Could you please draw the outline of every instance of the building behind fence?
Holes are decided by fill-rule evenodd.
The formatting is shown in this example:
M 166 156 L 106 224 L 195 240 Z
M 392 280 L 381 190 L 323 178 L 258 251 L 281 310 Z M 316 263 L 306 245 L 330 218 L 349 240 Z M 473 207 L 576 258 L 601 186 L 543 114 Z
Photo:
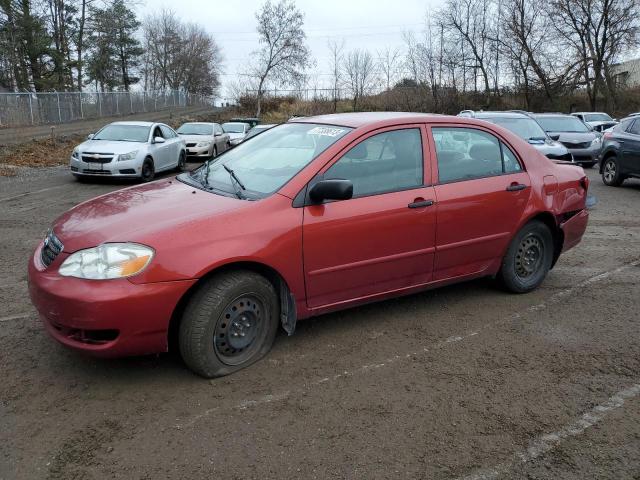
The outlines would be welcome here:
M 190 106 L 202 106 L 213 105 L 210 97 L 192 94 L 184 91 L 159 91 L 149 92 L 86 92 L 0 93 L 0 127 L 10 127 L 31 125 L 58 124 L 81 120 L 163 110 L 169 108 L 178 108 Z

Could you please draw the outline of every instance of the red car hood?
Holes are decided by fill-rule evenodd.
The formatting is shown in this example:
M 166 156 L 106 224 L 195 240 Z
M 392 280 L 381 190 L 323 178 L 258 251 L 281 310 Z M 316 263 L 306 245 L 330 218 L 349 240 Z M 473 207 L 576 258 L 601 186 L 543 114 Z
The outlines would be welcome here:
M 175 179 L 170 179 L 119 190 L 79 204 L 64 214 L 55 221 L 53 229 L 64 245 L 64 251 L 69 253 L 108 242 L 136 242 L 153 246 L 155 234 L 166 229 L 186 228 L 205 219 L 209 221 L 215 216 L 245 207 L 249 202 L 210 193 L 194 188 Z

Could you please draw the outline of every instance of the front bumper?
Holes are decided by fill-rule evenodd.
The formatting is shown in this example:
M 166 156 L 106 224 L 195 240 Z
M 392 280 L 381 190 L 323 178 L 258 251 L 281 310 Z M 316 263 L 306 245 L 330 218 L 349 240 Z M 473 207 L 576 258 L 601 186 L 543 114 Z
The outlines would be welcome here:
M 73 175 L 79 176 L 108 177 L 141 177 L 142 161 L 138 159 L 123 161 L 116 161 L 115 159 L 107 163 L 90 163 L 70 156 L 70 168 Z
M 210 144 L 209 146 L 203 147 L 187 147 L 187 156 L 190 157 L 204 157 L 208 158 L 211 154 L 211 150 L 212 148 Z
M 583 149 L 570 149 L 571 154 L 572 153 L 575 163 L 584 164 L 594 164 L 598 162 L 599 158 L 602 148 L 601 144 L 596 147 L 592 147 Z
M 60 276 L 57 269 L 67 255 L 61 254 L 46 270 L 41 266 L 39 245 L 29 263 L 29 291 L 32 302 L 38 311 L 48 333 L 59 342 L 68 347 L 102 357 L 113 357 L 150 354 L 168 351 L 168 328 L 173 313 L 179 301 L 196 280 L 179 281 L 144 284 L 135 284 L 126 279 L 96 281 Z

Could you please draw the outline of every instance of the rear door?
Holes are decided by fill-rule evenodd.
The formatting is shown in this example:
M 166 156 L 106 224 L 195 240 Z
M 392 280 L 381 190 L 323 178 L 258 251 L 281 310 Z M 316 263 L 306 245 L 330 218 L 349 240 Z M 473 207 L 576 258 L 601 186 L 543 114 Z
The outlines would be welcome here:
M 435 210 L 433 206 L 434 192 L 427 162 L 426 129 L 420 125 L 406 125 L 374 131 L 353 143 L 329 165 L 322 170 L 317 178 L 338 178 L 350 180 L 354 186 L 354 195 L 352 199 L 305 206 L 303 223 L 304 267 L 308 306 L 312 308 L 337 304 L 426 283 L 431 281 L 435 242 Z
M 476 127 L 471 128 L 451 125 L 430 127 L 434 147 L 437 182 L 435 189 L 437 204 L 437 231 L 434 280 L 441 280 L 479 273 L 487 269 L 492 263 L 500 260 L 521 218 L 531 192 L 529 177 L 513 150 L 490 132 Z

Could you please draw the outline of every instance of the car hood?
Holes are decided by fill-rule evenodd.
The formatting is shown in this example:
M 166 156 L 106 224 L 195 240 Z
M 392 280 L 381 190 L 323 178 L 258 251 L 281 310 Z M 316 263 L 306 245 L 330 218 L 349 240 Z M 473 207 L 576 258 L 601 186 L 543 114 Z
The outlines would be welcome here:
M 179 134 L 179 137 L 185 141 L 186 142 L 192 142 L 213 141 L 214 138 L 213 135 L 191 135 Z
M 137 242 L 156 248 L 170 240 L 173 233 L 182 228 L 197 232 L 197 225 L 202 221 L 215 221 L 218 216 L 247 206 L 250 202 L 206 192 L 190 186 L 172 178 L 123 189 L 98 197 L 80 204 L 65 213 L 54 222 L 53 229 L 63 244 L 65 252 L 69 253 L 108 242 Z
M 592 141 L 599 136 L 593 132 L 547 132 L 553 134 L 557 134 L 560 136 L 559 141 L 563 143 L 583 143 Z
M 231 140 L 241 138 L 243 138 L 247 135 L 244 133 L 233 133 L 227 132 Z
M 559 142 L 555 142 L 545 141 L 546 142 L 534 143 L 528 143 L 533 147 L 545 155 L 551 154 L 556 155 L 564 155 L 569 153 L 568 149 Z
M 76 147 L 82 152 L 105 153 L 124 154 L 147 147 L 145 142 L 109 141 L 105 140 L 87 140 Z

